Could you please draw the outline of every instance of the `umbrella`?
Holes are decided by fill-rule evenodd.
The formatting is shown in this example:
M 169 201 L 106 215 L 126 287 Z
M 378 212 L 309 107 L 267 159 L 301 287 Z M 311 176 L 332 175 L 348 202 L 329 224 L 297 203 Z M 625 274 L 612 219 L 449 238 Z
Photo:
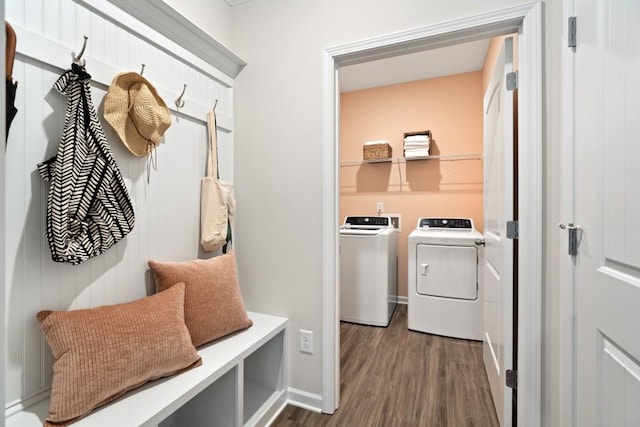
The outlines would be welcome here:
M 8 140 L 8 135 L 11 124 L 18 111 L 15 106 L 15 102 L 17 82 L 13 82 L 12 73 L 16 50 L 16 37 L 15 32 L 9 23 L 6 21 L 6 101 L 6 135 Z

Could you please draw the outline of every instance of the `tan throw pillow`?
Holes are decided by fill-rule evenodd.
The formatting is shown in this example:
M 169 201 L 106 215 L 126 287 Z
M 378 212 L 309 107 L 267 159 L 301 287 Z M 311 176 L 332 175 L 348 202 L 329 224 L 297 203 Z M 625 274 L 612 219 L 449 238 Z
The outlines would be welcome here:
M 179 284 L 166 292 L 127 303 L 70 311 L 42 311 L 37 314 L 37 319 L 54 356 L 53 375 L 49 413 L 45 425 L 57 425 L 70 423 L 86 415 L 94 409 L 149 381 L 187 370 L 202 363 L 191 342 L 189 333 L 184 322 L 184 284 Z
M 234 250 L 227 254 L 207 259 L 199 259 L 182 262 L 157 262 L 152 260 L 148 262 L 153 274 L 157 291 L 161 292 L 175 284 L 181 282 L 185 282 L 185 322 L 189 330 L 193 344 L 197 347 L 237 331 L 250 327 L 253 322 L 248 318 L 240 290 L 238 280 L 237 267 Z

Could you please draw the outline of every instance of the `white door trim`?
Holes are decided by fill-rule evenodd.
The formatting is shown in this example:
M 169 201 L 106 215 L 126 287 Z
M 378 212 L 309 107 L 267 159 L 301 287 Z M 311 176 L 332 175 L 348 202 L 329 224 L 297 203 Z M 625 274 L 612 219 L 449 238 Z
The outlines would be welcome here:
M 339 404 L 339 370 L 338 261 L 338 158 L 339 100 L 337 68 L 342 65 L 354 64 L 387 57 L 518 31 L 519 107 L 519 236 L 519 314 L 518 331 L 519 337 L 518 424 L 522 426 L 539 426 L 541 417 L 541 302 L 542 276 L 542 130 L 542 1 L 535 1 L 478 15 L 325 49 L 323 53 L 323 78 L 322 169 L 323 228 L 322 235 L 323 266 L 322 375 L 323 412 L 333 413 Z
M 559 251 L 558 269 L 559 273 L 559 374 L 559 421 L 562 426 L 574 426 L 576 418 L 575 395 L 575 340 L 575 274 L 573 257 L 568 255 L 568 233 L 556 228 L 551 231 L 558 237 Z M 568 26 L 564 25 L 562 41 L 562 70 L 561 85 L 562 89 L 561 120 L 562 127 L 560 193 L 560 221 L 567 223 L 574 223 L 574 127 L 575 121 L 574 98 L 575 55 L 573 49 L 568 47 Z M 564 23 L 571 16 L 575 15 L 575 0 L 563 0 Z M 555 227 L 555 223 L 548 226 Z
M 6 289 L 5 252 L 5 239 L 6 221 L 5 214 L 6 210 L 5 205 L 6 204 L 5 195 L 5 148 L 0 151 L 0 169 L 2 173 L 0 176 L 0 306 L 6 309 L 5 300 Z M 4 426 L 5 421 L 5 363 L 6 359 L 5 338 L 5 316 L 0 316 L 0 351 L 0 357 L 3 362 L 0 368 L 0 382 L 1 386 L 0 391 L 0 427 Z M 0 129 L 6 129 L 6 122 L 5 91 L 0 96 Z M 0 61 L 0 69 L 5 69 L 6 39 L 6 32 L 0 36 L 0 44 L 2 47 L 2 53 Z M 0 0 L 0 18 L 3 22 L 5 18 L 5 0 Z M 3 148 L 6 147 L 6 134 L 2 133 L 0 137 L 0 144 Z

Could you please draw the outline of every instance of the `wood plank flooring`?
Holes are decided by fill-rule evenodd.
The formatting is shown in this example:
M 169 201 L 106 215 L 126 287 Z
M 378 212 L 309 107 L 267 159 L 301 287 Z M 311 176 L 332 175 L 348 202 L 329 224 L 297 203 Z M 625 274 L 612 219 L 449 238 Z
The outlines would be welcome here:
M 407 305 L 398 305 L 389 328 L 383 328 L 344 323 L 340 324 L 341 344 L 341 392 L 340 407 L 333 415 L 321 414 L 288 405 L 271 426 L 278 427 L 352 426 L 411 427 L 415 426 L 436 427 L 459 427 L 464 426 L 493 427 L 499 425 L 496 416 L 482 360 L 482 343 L 455 339 L 409 331 L 407 327 Z

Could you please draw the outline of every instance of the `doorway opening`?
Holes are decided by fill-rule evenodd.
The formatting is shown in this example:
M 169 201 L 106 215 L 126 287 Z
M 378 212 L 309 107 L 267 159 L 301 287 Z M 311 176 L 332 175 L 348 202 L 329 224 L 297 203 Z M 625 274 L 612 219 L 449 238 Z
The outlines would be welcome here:
M 527 351 L 518 355 L 519 376 L 518 397 L 519 418 L 527 425 L 540 424 L 540 374 L 541 354 L 540 350 L 541 228 L 541 140 L 542 136 L 541 87 L 541 2 L 535 2 L 494 12 L 332 48 L 324 51 L 323 120 L 323 336 L 323 412 L 333 413 L 339 404 L 339 317 L 337 300 L 338 268 L 338 204 L 339 85 L 339 67 L 431 49 L 517 32 L 520 75 L 518 109 L 522 118 L 518 132 L 520 147 L 517 167 L 522 176 L 518 184 L 518 194 L 520 239 L 518 257 L 519 268 L 518 275 L 521 290 L 518 296 L 519 322 L 519 344 Z

